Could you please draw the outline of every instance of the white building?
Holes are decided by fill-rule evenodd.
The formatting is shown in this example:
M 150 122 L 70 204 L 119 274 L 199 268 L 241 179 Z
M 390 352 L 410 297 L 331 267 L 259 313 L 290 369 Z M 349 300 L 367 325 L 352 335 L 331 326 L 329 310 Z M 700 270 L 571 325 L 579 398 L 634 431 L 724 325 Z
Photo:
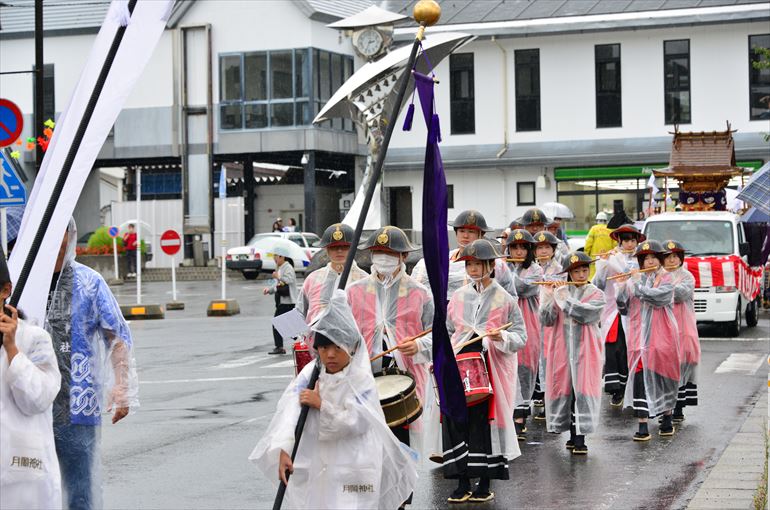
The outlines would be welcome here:
M 752 46 L 770 47 L 770 3 L 722 1 L 584 1 L 480 2 L 444 0 L 440 25 L 427 30 L 468 32 L 478 38 L 438 66 L 437 109 L 440 116 L 443 139 L 441 146 L 448 184 L 453 188 L 453 205 L 448 217 L 468 207 L 482 210 L 490 223 L 500 228 L 521 215 L 530 205 L 557 200 L 570 206 L 579 216 L 567 226 L 574 230 L 588 230 L 598 209 L 613 209 L 613 200 L 623 199 L 629 217 L 641 210 L 647 178 L 646 167 L 667 166 L 675 123 L 684 131 L 724 130 L 728 120 L 734 130 L 738 163 L 755 168 L 770 157 L 770 148 L 760 134 L 770 131 L 770 70 L 752 70 Z M 421 225 L 422 163 L 426 131 L 421 119 L 409 134 L 396 129 L 386 166 L 386 186 L 412 211 L 414 226 Z M 406 12 L 404 2 L 390 1 L 383 6 L 395 12 Z M 396 30 L 399 40 L 411 40 L 414 30 Z
M 752 71 L 750 45 L 770 46 L 770 2 L 758 0 L 539 0 L 504 2 L 481 0 L 441 0 L 442 19 L 429 33 L 444 30 L 472 33 L 478 38 L 436 68 L 438 112 L 442 121 L 442 152 L 451 192 L 450 217 L 466 207 L 480 209 L 494 227 L 504 227 L 532 204 L 558 200 L 572 206 L 579 218 L 568 227 L 585 231 L 597 209 L 612 208 L 613 200 L 622 199 L 630 215 L 642 208 L 647 167 L 667 164 L 675 121 L 684 131 L 723 130 L 728 120 L 734 129 L 738 162 L 755 167 L 770 157 L 760 134 L 768 130 L 770 71 Z M 178 0 L 165 33 L 103 148 L 96 167 L 126 167 L 127 199 L 133 199 L 134 168 L 141 167 L 144 199 L 187 199 L 183 211 L 188 257 L 195 239 L 207 240 L 215 223 L 214 197 L 221 164 L 234 169 L 229 195 L 244 196 L 244 236 L 269 229 L 275 217 L 294 218 L 303 226 L 307 208 L 314 212 L 316 232 L 339 217 L 339 197 L 354 190 L 353 176 L 362 166 L 366 148 L 350 122 L 338 119 L 321 126 L 310 126 L 311 117 L 362 61 L 355 57 L 350 38 L 325 25 L 376 4 L 391 11 L 411 14 L 412 0 L 296 0 L 292 1 Z M 46 108 L 52 116 L 67 103 L 108 6 L 107 0 L 77 4 L 67 0 L 45 0 L 45 52 L 47 91 Z M 421 173 L 425 131 L 416 118 L 411 133 L 395 132 L 386 163 L 385 196 L 390 222 L 419 231 L 421 223 Z M 32 0 L 16 0 L 0 8 L 0 72 L 32 69 L 34 59 Z M 30 74 L 0 74 L 0 95 L 19 104 L 31 125 L 34 89 Z M 99 225 L 99 201 L 94 199 L 100 177 L 95 173 L 78 208 L 82 232 Z M 269 165 L 283 165 L 286 184 L 303 185 L 277 189 Z M 396 29 L 398 43 L 411 42 L 413 29 Z M 207 115 L 212 115 L 213 132 L 205 130 Z M 32 152 L 24 152 L 26 166 L 33 162 Z M 119 187 L 121 182 L 111 173 L 110 186 Z M 344 176 L 320 170 L 345 170 Z

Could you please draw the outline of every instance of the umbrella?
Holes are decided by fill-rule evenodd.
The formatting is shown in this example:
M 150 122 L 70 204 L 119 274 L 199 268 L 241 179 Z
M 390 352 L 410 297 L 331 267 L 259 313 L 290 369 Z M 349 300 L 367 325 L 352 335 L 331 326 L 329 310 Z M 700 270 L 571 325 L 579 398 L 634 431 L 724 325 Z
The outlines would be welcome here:
M 766 213 L 755 207 L 752 207 L 745 213 L 740 218 L 742 222 L 749 223 L 770 223 L 770 216 Z
M 309 259 L 306 253 L 300 246 L 293 242 L 283 238 L 266 238 L 255 243 L 252 248 L 264 251 L 271 254 L 290 258 L 296 262 L 300 261 L 309 263 Z
M 314 124 L 330 118 L 339 117 L 357 119 L 360 114 L 359 109 L 353 105 L 354 102 L 369 103 L 364 97 L 381 96 L 385 100 L 375 105 L 376 113 L 392 111 L 396 97 L 389 92 L 397 89 L 397 83 L 401 78 L 409 56 L 412 44 L 408 44 L 392 51 L 381 59 L 365 64 L 343 84 L 321 110 L 313 121 Z M 427 36 L 422 45 L 428 60 L 434 67 L 448 55 L 476 37 L 465 33 L 438 33 Z M 416 71 L 426 75 L 430 70 L 425 57 L 420 57 L 417 62 Z M 413 87 L 413 83 L 407 88 L 407 94 Z
M 555 202 L 549 202 L 541 205 L 540 208 L 545 215 L 549 218 L 556 218 L 569 219 L 574 218 L 574 215 L 570 208 L 565 205 L 561 203 Z
M 770 162 L 763 165 L 752 177 L 741 192 L 737 196 L 737 198 L 751 204 L 765 214 L 770 215 Z
M 137 223 L 138 223 L 136 219 L 129 219 L 119 225 L 119 232 L 123 233 L 128 230 L 128 225 L 132 224 L 136 227 Z M 140 220 L 142 232 L 143 232 L 145 236 L 147 232 L 154 233 L 154 231 L 150 225 L 146 221 Z

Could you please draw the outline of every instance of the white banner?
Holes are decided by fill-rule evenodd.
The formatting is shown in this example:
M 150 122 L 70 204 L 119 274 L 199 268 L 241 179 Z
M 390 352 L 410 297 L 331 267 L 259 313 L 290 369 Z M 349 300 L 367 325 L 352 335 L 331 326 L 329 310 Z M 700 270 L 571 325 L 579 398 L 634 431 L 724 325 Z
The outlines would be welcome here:
M 17 282 L 26 258 L 31 249 L 34 239 L 94 89 L 116 35 L 121 26 L 127 27 L 99 97 L 66 181 L 18 304 L 30 318 L 43 322 L 47 298 L 56 258 L 68 223 L 86 180 L 102 146 L 122 107 L 151 56 L 165 27 L 175 0 L 139 0 L 130 15 L 127 0 L 113 0 L 70 101 L 58 119 L 52 140 L 46 153 L 26 208 L 20 232 L 9 263 L 12 281 Z

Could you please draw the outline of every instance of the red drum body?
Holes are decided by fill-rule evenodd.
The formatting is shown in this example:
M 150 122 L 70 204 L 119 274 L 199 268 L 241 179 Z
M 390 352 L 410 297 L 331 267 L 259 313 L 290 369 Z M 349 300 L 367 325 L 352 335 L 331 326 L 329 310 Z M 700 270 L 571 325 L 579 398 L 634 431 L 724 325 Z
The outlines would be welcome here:
M 295 368 L 295 375 L 298 375 L 307 364 L 313 361 L 313 358 L 306 343 L 298 341 L 296 341 L 293 346 L 293 352 Z
M 485 358 L 481 352 L 469 352 L 471 353 L 458 354 L 456 357 L 458 368 L 465 392 L 467 405 L 470 406 L 480 403 L 489 398 L 493 395 L 493 388 L 492 388 Z

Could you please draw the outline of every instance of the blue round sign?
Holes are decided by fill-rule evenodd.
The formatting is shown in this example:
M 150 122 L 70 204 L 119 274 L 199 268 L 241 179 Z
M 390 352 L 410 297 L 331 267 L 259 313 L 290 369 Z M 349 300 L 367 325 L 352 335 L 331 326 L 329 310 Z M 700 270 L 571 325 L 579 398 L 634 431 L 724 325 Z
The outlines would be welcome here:
M 108 233 L 111 238 L 116 238 L 118 235 L 119 231 L 118 227 L 113 226 L 109 228 Z

